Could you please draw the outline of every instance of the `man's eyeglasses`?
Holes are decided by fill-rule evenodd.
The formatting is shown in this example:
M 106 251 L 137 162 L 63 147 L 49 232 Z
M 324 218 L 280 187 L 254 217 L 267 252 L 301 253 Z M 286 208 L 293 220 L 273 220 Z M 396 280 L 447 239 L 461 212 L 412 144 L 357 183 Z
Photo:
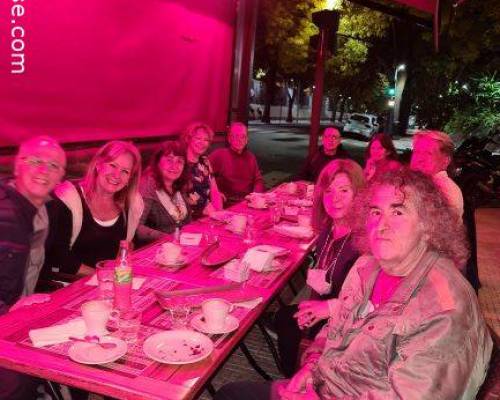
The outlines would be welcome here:
M 43 165 L 45 165 L 48 171 L 51 172 L 58 172 L 65 168 L 62 167 L 62 166 L 57 163 L 50 161 L 46 161 L 36 157 L 25 157 L 21 158 L 24 163 L 29 166 L 34 168 L 38 168 Z

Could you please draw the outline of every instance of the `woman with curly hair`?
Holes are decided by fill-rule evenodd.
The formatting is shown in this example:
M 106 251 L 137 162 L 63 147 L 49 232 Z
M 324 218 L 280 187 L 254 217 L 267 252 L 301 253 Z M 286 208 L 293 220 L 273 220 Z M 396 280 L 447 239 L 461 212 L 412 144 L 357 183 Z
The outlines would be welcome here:
M 94 272 L 95 265 L 98 261 L 115 258 L 119 248 L 120 240 L 133 240 L 143 209 L 143 202 L 138 190 L 141 171 L 141 157 L 139 151 L 132 143 L 121 141 L 110 141 L 100 148 L 89 163 L 87 173 L 83 180 L 75 184 L 65 181 L 55 189 L 56 198 L 48 204 L 50 232 L 46 247 L 46 256 L 45 269 L 55 269 L 65 273 L 83 275 L 88 275 Z
M 393 142 L 390 136 L 384 133 L 378 133 L 373 136 L 368 145 L 365 152 L 365 170 L 364 168 L 365 178 L 369 181 L 377 173 L 382 173 L 391 170 L 398 169 L 401 165 L 398 159 L 398 155 Z
M 181 144 L 174 141 L 167 141 L 153 156 L 150 164 L 141 181 L 140 190 L 145 206 L 136 235 L 136 239 L 141 245 L 158 239 L 166 233 L 171 233 L 178 227 L 182 226 L 190 221 L 190 211 L 186 197 L 187 185 L 185 152 Z
M 185 148 L 186 154 L 188 175 L 190 182 L 190 190 L 188 193 L 188 199 L 192 212 L 193 218 L 198 218 L 204 215 L 208 215 L 214 211 L 222 208 L 222 200 L 215 181 L 212 174 L 212 169 L 208 157 L 205 155 L 214 137 L 214 132 L 209 126 L 203 123 L 196 122 L 189 125 L 185 131 L 181 134 L 181 140 Z
M 330 318 L 303 356 L 301 368 L 290 381 L 281 381 L 266 386 L 255 384 L 251 385 L 254 396 L 241 396 L 247 384 L 233 384 L 223 388 L 217 396 L 216 400 L 277 398 L 286 399 L 448 399 L 474 399 L 485 377 L 493 344 L 481 314 L 475 293 L 458 269 L 466 261 L 467 249 L 464 230 L 450 206 L 430 179 L 423 174 L 403 168 L 375 177 L 356 200 L 355 208 L 359 212 L 354 232 L 356 241 L 365 255 L 356 262 L 346 279 L 338 298 L 330 300 Z

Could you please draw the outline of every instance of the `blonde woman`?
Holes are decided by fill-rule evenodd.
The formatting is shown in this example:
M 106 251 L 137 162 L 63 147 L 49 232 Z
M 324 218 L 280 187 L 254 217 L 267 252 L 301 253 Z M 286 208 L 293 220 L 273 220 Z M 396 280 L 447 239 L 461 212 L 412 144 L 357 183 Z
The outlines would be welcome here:
M 190 191 L 187 193 L 188 197 L 188 201 L 192 211 L 192 216 L 194 219 L 199 218 L 204 215 L 209 215 L 214 211 L 222 208 L 222 198 L 213 175 L 211 165 L 206 154 L 213 140 L 214 132 L 207 124 L 196 122 L 189 125 L 179 138 L 185 147 L 187 166 L 187 173 L 190 184 Z
M 71 274 L 86 275 L 93 273 L 95 265 L 98 261 L 116 258 L 120 240 L 132 240 L 143 210 L 143 201 L 137 190 L 141 172 L 141 155 L 133 144 L 122 141 L 112 141 L 100 148 L 89 164 L 87 173 L 83 180 L 75 184 L 66 181 L 57 187 L 55 191 L 56 198 L 48 205 L 51 232 L 47 244 L 47 259 L 44 267 Z

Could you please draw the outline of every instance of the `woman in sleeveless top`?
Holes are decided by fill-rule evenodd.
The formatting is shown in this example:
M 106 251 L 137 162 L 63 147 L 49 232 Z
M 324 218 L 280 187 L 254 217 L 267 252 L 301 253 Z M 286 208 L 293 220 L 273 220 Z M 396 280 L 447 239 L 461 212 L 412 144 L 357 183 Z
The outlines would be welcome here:
M 50 231 L 46 246 L 46 257 L 45 268 L 71 274 L 86 275 L 93 273 L 97 261 L 116 258 L 120 240 L 131 240 L 135 233 L 143 207 L 142 199 L 138 193 L 138 183 L 140 178 L 141 164 L 140 154 L 133 144 L 121 141 L 112 141 L 100 148 L 90 162 L 85 178 L 74 185 L 67 180 L 55 189 L 55 198 L 48 206 L 50 225 Z

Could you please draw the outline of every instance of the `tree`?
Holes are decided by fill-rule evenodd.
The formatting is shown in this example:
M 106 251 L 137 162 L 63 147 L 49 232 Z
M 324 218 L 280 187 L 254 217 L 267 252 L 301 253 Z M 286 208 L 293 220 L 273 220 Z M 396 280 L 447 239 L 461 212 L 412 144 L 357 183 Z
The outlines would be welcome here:
M 484 108 L 487 115 L 492 108 L 483 102 L 474 100 L 475 96 L 485 92 L 484 82 L 498 81 L 494 74 L 500 68 L 500 47 L 500 10 L 496 0 L 469 1 L 463 2 L 459 7 L 447 10 L 443 23 L 443 32 L 440 38 L 440 51 L 436 55 L 432 50 L 432 36 L 427 32 L 419 32 L 413 46 L 414 58 L 413 69 L 414 79 L 407 84 L 408 92 L 414 99 L 414 106 L 419 124 L 435 129 L 460 129 L 458 125 L 464 122 L 460 117 L 473 111 L 480 114 Z M 473 122 L 469 119 L 470 126 L 484 122 L 483 128 L 486 129 L 492 120 L 487 117 L 482 117 Z
M 266 88 L 263 121 L 270 122 L 270 107 L 276 93 L 276 85 L 279 80 L 287 80 L 296 79 L 308 70 L 308 53 L 309 37 L 315 34 L 317 30 L 311 20 L 311 13 L 323 6 L 324 0 L 261 0 L 260 4 L 256 35 L 255 58 L 254 64 L 256 69 L 263 69 L 266 73 L 264 79 Z M 296 99 L 293 95 L 291 100 Z

